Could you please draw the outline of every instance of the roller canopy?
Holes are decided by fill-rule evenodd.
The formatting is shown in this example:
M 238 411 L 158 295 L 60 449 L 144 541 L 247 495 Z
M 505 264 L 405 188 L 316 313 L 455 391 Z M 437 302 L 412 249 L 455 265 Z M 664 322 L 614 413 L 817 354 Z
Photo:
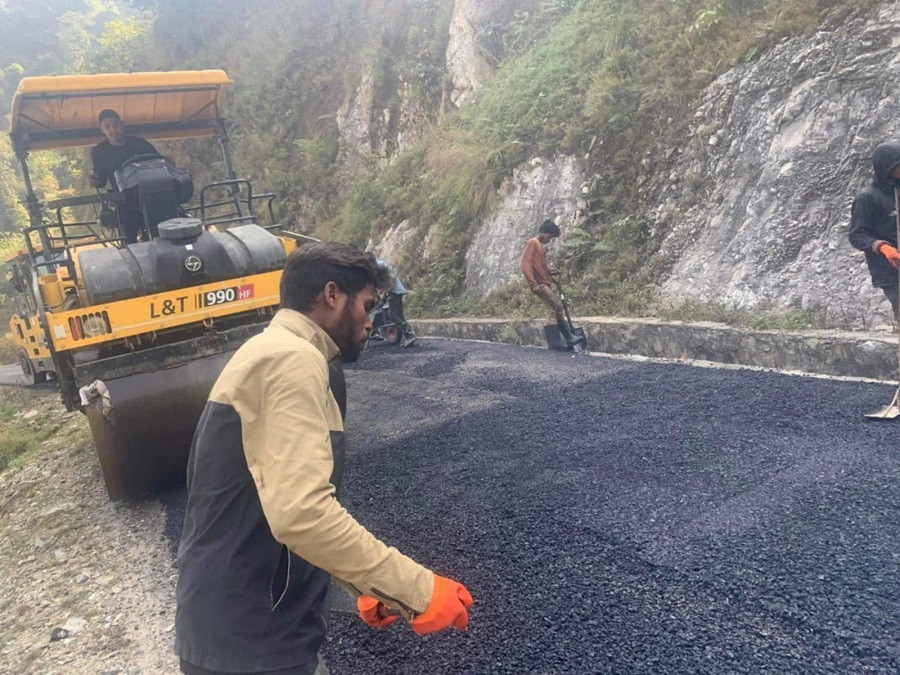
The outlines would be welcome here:
M 34 150 L 93 145 L 105 139 L 99 129 L 98 114 L 109 107 L 119 113 L 129 133 L 150 140 L 214 135 L 223 106 L 225 90 L 232 82 L 223 70 L 188 71 L 59 76 L 53 77 L 27 77 L 21 81 L 13 98 L 10 135 L 17 150 Z

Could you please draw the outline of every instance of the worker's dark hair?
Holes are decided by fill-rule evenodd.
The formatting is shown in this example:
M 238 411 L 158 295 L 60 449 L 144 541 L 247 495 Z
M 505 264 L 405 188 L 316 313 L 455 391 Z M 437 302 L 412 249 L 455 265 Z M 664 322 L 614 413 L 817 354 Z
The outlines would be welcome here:
M 347 245 L 332 243 L 316 242 L 303 245 L 289 255 L 280 281 L 280 307 L 303 312 L 311 310 L 315 300 L 328 282 L 332 281 L 352 299 L 360 291 L 370 284 L 375 285 L 378 277 L 374 256 Z
M 376 282 L 376 289 L 381 293 L 392 288 L 396 283 L 397 279 L 395 273 L 392 273 L 391 268 L 383 261 L 376 259 L 376 271 L 377 275 Z
M 99 113 L 98 120 L 98 124 L 102 124 L 105 119 L 110 118 L 121 121 L 119 114 L 115 110 L 109 109 L 104 109 Z
M 559 237 L 561 233 L 559 228 L 552 219 L 547 219 L 540 225 L 539 229 L 539 233 L 547 233 L 554 237 Z

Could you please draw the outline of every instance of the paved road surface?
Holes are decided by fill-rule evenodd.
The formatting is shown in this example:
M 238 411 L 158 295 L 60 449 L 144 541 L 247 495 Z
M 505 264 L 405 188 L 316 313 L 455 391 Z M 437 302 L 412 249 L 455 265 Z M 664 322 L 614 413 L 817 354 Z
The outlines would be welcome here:
M 23 386 L 27 384 L 26 380 L 23 374 L 21 366 L 18 364 L 13 364 L 9 365 L 0 365 L 0 385 L 21 385 Z
M 763 373 L 617 361 L 490 344 L 427 340 L 409 350 L 377 346 L 348 371 L 350 455 L 344 485 L 346 507 L 384 540 L 443 574 L 463 580 L 476 598 L 469 631 L 417 638 L 405 624 L 374 632 L 352 617 L 334 615 L 324 654 L 334 675 L 370 672 L 408 673 L 783 672 L 896 672 L 900 667 L 900 462 L 899 423 L 867 421 L 860 413 L 888 403 L 892 387 Z M 168 537 L 177 542 L 184 500 L 178 493 L 169 505 Z

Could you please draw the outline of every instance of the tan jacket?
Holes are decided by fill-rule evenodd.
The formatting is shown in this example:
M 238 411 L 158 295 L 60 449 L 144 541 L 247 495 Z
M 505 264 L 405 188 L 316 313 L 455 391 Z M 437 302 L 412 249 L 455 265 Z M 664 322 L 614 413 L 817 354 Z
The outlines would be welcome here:
M 280 310 L 264 333 L 240 349 L 210 394 L 210 400 L 232 405 L 241 418 L 244 452 L 266 517 L 274 537 L 299 556 L 359 590 L 390 605 L 423 613 L 429 604 L 433 588 L 433 573 L 391 547 L 387 546 L 357 522 L 335 498 L 335 486 L 329 481 L 334 467 L 329 431 L 344 431 L 337 403 L 329 388 L 328 361 L 338 355 L 338 347 L 320 327 L 304 315 L 291 310 Z
M 318 325 L 299 312 L 281 309 L 264 332 L 248 340 L 229 361 L 212 390 L 197 429 L 188 466 L 188 500 L 179 555 L 180 574 L 177 591 L 176 650 L 187 662 L 212 670 L 239 668 L 252 672 L 298 666 L 313 658 L 324 637 L 326 621 L 323 604 L 330 574 L 359 593 L 372 595 L 410 618 L 427 610 L 435 583 L 433 573 L 373 536 L 335 498 L 343 467 L 344 437 L 340 409 L 329 385 L 329 360 L 337 357 L 338 347 Z

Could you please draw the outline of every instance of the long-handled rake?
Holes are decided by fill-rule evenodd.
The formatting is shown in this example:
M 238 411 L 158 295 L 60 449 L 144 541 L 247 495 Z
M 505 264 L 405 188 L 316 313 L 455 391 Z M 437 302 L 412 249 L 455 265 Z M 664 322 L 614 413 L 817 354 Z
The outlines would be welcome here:
M 898 387 L 891 402 L 882 408 L 865 415 L 866 417 L 871 419 L 892 420 L 900 417 L 900 335 L 898 335 Z M 898 242 L 900 242 L 900 188 L 895 188 L 895 216 Z M 898 268 L 898 288 L 900 288 L 900 268 Z

